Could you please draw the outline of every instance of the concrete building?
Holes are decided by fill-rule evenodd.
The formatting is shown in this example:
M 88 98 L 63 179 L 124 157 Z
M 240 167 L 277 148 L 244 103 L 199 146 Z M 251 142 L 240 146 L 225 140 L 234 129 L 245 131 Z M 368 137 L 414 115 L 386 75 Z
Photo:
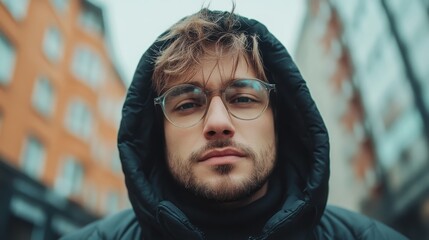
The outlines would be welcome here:
M 129 205 L 116 146 L 117 129 L 119 125 L 120 113 L 126 90 L 126 85 L 118 69 L 109 40 L 108 29 L 104 21 L 102 8 L 87 0 L 0 0 L 0 156 L 8 172 L 13 172 L 17 179 L 39 183 L 51 197 L 30 195 L 24 191 L 19 197 L 14 195 L 17 191 L 10 189 L 10 196 L 5 196 L 2 192 L 2 209 L 8 213 L 2 217 L 0 230 L 7 231 L 8 216 L 22 219 L 34 225 L 34 232 L 45 232 L 41 239 L 48 234 L 41 220 L 48 224 L 52 219 L 45 207 L 54 199 L 61 199 L 88 215 L 87 221 L 103 215 L 112 213 Z M 85 223 L 77 219 L 68 219 L 68 230 Z M 57 213 L 66 213 L 73 210 L 55 206 Z M 32 209 L 38 217 L 26 216 L 25 208 Z M 45 204 L 35 204 L 36 200 Z
M 375 1 L 369 0 L 338 1 L 334 0 L 308 0 L 308 10 L 296 56 L 298 64 L 309 85 L 311 91 L 317 101 L 331 133 L 332 153 L 332 172 L 330 201 L 362 212 L 377 218 L 396 228 L 413 239 L 426 239 L 429 235 L 429 177 L 427 173 L 429 169 L 429 69 L 426 65 L 429 61 L 429 12 L 428 1 L 382 0 Z

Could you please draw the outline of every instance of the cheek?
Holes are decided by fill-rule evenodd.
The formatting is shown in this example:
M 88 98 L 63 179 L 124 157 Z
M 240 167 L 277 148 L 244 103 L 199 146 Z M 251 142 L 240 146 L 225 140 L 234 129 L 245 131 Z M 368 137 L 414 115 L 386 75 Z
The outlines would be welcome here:
M 274 143 L 275 141 L 275 134 L 274 123 L 271 111 L 266 110 L 268 111 L 267 112 L 253 122 L 248 122 L 252 124 L 244 129 L 245 138 L 249 141 L 253 141 L 259 146 L 264 146 L 270 143 Z
M 277 146 L 275 130 L 273 121 L 272 117 L 264 115 L 257 119 L 251 124 L 249 124 L 240 129 L 243 133 L 241 137 L 240 137 L 242 141 L 239 141 L 252 149 L 256 155 L 256 159 L 252 164 L 247 166 L 247 172 L 257 171 L 266 173 L 272 170 L 274 166 L 276 160 L 277 150 Z
M 166 150 L 171 154 L 177 155 L 181 157 L 186 157 L 185 154 L 189 154 L 193 149 L 196 145 L 194 139 L 196 139 L 195 134 L 196 131 L 188 128 L 186 129 L 178 128 L 168 123 L 164 123 L 164 132 L 165 138 Z
M 165 142 L 167 151 L 171 151 L 176 152 L 176 145 L 179 142 L 174 140 L 178 138 L 178 137 L 182 137 L 180 132 L 176 131 L 176 129 L 169 124 L 164 124 L 164 128 Z

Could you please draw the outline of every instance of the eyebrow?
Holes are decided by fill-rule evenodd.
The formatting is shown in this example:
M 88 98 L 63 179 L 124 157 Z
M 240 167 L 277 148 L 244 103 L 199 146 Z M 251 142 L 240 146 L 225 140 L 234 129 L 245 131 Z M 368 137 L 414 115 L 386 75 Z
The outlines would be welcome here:
M 211 80 L 205 81 L 196 80 L 192 80 L 188 82 L 186 82 L 186 83 L 195 85 L 204 89 L 207 89 L 208 82 Z M 229 85 L 232 82 L 236 80 L 243 79 L 250 79 L 247 77 L 243 78 L 235 78 L 221 79 L 221 85 L 220 89 L 222 89 Z M 204 83 L 201 83 L 202 82 Z
M 177 84 L 171 86 L 166 88 L 167 89 L 166 91 L 174 87 L 182 85 L 187 84 L 193 85 L 202 89 L 205 91 L 213 91 L 206 87 L 207 85 L 208 84 L 203 84 L 200 82 L 206 83 L 209 81 L 204 81 L 192 79 L 189 80 L 185 80 L 184 82 Z M 246 77 L 240 77 L 238 78 L 231 78 L 227 80 L 222 80 L 222 84 L 220 88 L 218 89 L 223 89 L 234 81 L 242 79 L 256 79 L 258 78 Z

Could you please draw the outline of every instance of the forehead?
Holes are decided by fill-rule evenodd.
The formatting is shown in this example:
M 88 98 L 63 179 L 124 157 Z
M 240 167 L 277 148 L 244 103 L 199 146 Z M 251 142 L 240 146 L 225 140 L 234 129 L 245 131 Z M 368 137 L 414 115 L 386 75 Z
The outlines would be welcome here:
M 185 83 L 190 83 L 202 86 L 209 88 L 213 87 L 216 88 L 225 85 L 231 81 L 235 79 L 246 78 L 256 78 L 256 74 L 253 68 L 247 61 L 244 56 L 235 56 L 230 55 L 226 56 L 220 57 L 215 58 L 205 57 L 200 60 L 199 64 L 195 67 L 193 71 L 187 74 L 172 79 L 167 85 L 166 90 L 174 86 Z

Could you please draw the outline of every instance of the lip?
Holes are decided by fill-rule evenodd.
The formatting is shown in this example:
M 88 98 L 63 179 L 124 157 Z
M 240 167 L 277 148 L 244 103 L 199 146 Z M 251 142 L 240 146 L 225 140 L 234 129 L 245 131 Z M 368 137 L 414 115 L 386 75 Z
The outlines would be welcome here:
M 212 150 L 206 153 L 200 158 L 199 162 L 203 162 L 207 161 L 211 159 L 219 159 L 226 158 L 237 157 L 242 158 L 240 157 L 245 157 L 245 154 L 239 150 L 233 149 L 227 148 L 229 149 L 220 149 Z

